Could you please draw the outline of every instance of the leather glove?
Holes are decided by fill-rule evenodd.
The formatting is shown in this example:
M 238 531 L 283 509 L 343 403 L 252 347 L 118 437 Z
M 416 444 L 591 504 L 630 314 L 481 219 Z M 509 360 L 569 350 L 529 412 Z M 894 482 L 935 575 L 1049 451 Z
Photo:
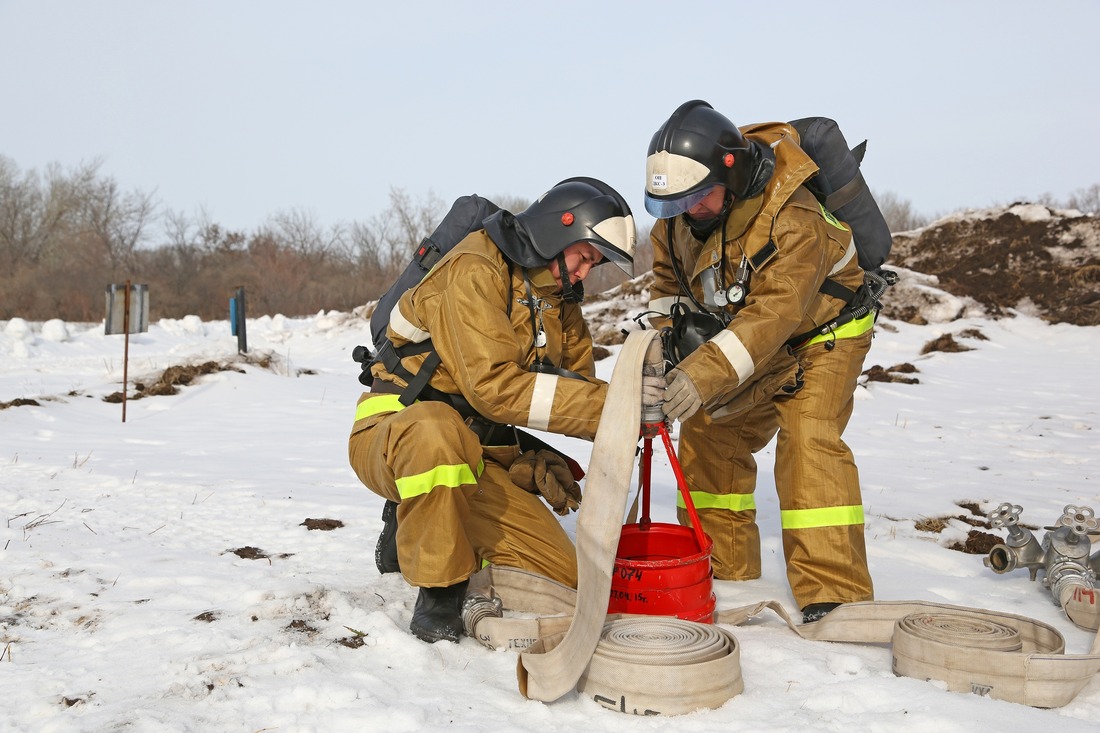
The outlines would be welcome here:
M 664 398 L 664 391 L 667 386 L 667 382 L 664 376 L 665 369 L 662 339 L 657 337 L 652 339 L 648 347 L 644 358 L 642 372 L 642 391 L 641 400 L 643 409 L 660 404 Z
M 564 516 L 578 509 L 582 498 L 581 491 L 564 459 L 549 450 L 529 450 L 521 454 L 512 464 L 509 469 L 510 478 L 516 485 L 532 493 L 540 494 L 558 515 Z
M 671 378 L 665 391 L 663 409 L 664 414 L 671 420 L 679 420 L 683 422 L 692 416 L 702 406 L 702 400 L 697 388 L 685 371 L 678 369 L 674 369 L 667 375 Z
M 664 376 L 647 376 L 642 376 L 642 392 L 641 399 L 643 408 L 657 405 L 665 399 L 665 392 L 667 385 L 666 380 Z

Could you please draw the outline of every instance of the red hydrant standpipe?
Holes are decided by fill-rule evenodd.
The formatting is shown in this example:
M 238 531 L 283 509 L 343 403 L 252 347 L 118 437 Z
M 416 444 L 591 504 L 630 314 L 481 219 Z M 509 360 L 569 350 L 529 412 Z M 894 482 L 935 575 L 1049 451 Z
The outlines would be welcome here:
M 688 621 L 712 623 L 716 604 L 711 563 L 711 541 L 704 533 L 673 447 L 666 423 L 659 407 L 653 413 L 644 415 L 641 425 L 643 444 L 639 474 L 642 515 L 638 523 L 623 525 L 613 570 L 608 612 L 676 617 Z M 688 528 L 678 524 L 652 522 L 650 516 L 650 491 L 652 475 L 652 438 L 660 434 L 670 459 L 692 526 Z
M 655 423 L 643 423 L 642 427 L 643 447 L 640 470 L 642 508 L 640 524 L 645 525 L 650 522 L 650 494 L 652 451 L 652 435 L 660 435 L 664 445 L 691 523 L 699 551 L 704 551 L 710 544 L 703 530 L 669 433 L 666 422 L 662 421 Z

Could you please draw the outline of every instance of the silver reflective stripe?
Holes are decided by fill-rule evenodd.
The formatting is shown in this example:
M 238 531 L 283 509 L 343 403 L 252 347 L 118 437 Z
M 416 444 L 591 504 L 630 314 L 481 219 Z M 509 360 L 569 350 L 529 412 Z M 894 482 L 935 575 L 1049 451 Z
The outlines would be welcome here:
M 832 269 L 829 273 L 829 276 L 834 275 L 842 270 L 856 255 L 857 251 L 853 237 L 847 250 L 842 258 Z
M 527 426 L 533 429 L 548 431 L 553 402 L 559 378 L 557 375 L 537 374 L 535 380 L 531 402 L 531 406 L 528 417 Z
M 743 344 L 732 331 L 727 329 L 722 331 L 709 340 L 716 345 L 732 366 L 738 376 L 740 386 L 754 373 L 755 366 L 751 356 Z
M 648 309 L 663 314 L 669 314 L 671 311 L 671 306 L 676 302 L 681 300 L 680 296 L 669 296 L 649 300 Z M 690 310 L 696 310 L 690 301 L 680 301 L 685 303 Z
M 390 322 L 389 326 L 400 336 L 406 340 L 413 343 L 420 343 L 428 339 L 430 336 L 429 332 L 419 328 L 406 319 L 400 311 L 400 303 L 394 305 L 390 315 Z

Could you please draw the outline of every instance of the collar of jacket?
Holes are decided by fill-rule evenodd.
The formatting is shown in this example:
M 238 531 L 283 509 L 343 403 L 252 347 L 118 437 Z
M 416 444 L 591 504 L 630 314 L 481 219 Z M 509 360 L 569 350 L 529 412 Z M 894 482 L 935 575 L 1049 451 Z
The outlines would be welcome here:
M 548 266 L 533 267 L 527 270 L 534 294 L 540 298 L 558 300 L 560 297 L 559 287 Z
M 734 201 L 727 216 L 726 222 L 718 227 L 702 245 L 695 261 L 695 267 L 691 277 L 696 278 L 702 271 L 708 267 L 716 265 L 721 261 L 724 244 L 737 238 L 744 234 L 762 209 L 764 202 L 764 196 L 758 196 L 750 199 Z M 735 269 L 738 263 L 733 263 Z
M 749 258 L 754 270 L 759 270 L 774 254 L 759 256 L 762 250 L 771 240 L 771 232 L 774 220 L 779 211 L 797 189 L 819 171 L 819 167 L 797 143 L 797 134 L 788 123 L 761 123 L 740 128 L 746 137 L 770 146 L 775 154 L 775 169 L 764 191 L 760 196 L 761 202 L 759 213 L 749 226 L 749 235 L 745 239 L 748 249 L 743 253 Z

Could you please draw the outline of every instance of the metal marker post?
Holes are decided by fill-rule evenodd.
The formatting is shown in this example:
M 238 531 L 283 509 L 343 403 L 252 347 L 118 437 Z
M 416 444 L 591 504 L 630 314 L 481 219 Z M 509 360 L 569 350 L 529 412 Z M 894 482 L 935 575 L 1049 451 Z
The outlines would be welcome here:
M 106 297 L 105 335 L 112 335 L 122 333 L 125 339 L 124 352 L 122 401 L 122 422 L 126 421 L 128 382 L 128 368 L 129 336 L 131 332 L 140 333 L 148 330 L 148 286 L 144 284 L 133 285 L 129 279 L 123 285 L 113 284 L 107 287 Z M 120 289 L 123 291 L 121 298 L 116 298 Z
M 125 284 L 124 301 L 123 328 L 124 334 L 124 356 L 123 379 L 122 402 L 122 422 L 125 423 L 126 419 L 127 394 L 128 390 L 128 353 L 130 326 L 130 309 L 131 301 L 130 297 L 131 281 L 128 279 Z
M 234 301 L 236 305 L 235 310 L 235 333 L 237 337 L 238 347 L 238 353 L 243 354 L 247 353 L 248 349 L 247 343 L 246 322 L 245 288 L 242 286 L 237 289 Z

